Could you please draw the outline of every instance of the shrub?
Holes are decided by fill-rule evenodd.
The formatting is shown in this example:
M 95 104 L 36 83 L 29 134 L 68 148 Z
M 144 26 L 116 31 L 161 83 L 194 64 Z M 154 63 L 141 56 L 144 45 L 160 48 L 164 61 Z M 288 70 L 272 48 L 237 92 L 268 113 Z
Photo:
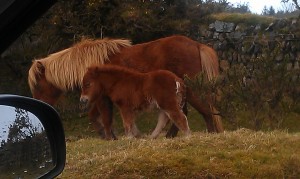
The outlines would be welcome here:
M 247 62 L 247 66 L 240 64 L 234 64 L 227 70 L 223 71 L 219 77 L 211 81 L 206 80 L 204 74 L 200 74 L 194 78 L 186 78 L 187 85 L 193 89 L 197 93 L 199 98 L 204 99 L 208 93 L 212 93 L 215 99 L 213 102 L 219 111 L 222 117 L 232 123 L 235 128 L 248 126 L 256 130 L 265 129 L 275 129 L 279 128 L 288 113 L 296 110 L 299 105 L 299 74 L 300 74 L 298 69 L 291 69 L 287 67 L 291 65 L 287 58 L 280 62 L 275 61 L 276 53 L 270 54 L 265 51 L 262 55 Z

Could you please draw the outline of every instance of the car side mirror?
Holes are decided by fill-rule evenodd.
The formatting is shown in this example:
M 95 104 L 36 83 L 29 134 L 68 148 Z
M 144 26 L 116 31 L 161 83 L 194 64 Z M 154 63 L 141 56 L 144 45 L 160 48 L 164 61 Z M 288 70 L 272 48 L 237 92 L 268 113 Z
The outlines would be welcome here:
M 0 178 L 53 178 L 61 173 L 65 166 L 66 152 L 65 137 L 62 124 L 59 116 L 55 109 L 43 102 L 27 97 L 12 95 L 0 95 Z

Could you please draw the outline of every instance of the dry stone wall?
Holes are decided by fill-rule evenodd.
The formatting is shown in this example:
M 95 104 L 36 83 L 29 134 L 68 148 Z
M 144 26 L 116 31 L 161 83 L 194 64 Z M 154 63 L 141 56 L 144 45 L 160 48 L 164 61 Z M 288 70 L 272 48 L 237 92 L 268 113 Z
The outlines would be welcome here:
M 276 53 L 275 63 L 280 63 L 284 60 L 287 60 L 289 68 L 299 69 L 300 57 L 300 19 L 293 19 L 289 20 L 283 19 L 279 19 L 270 24 L 267 28 L 262 29 L 261 25 L 246 27 L 232 23 L 219 21 L 215 21 L 214 23 L 210 24 L 208 29 L 205 33 L 201 40 L 202 42 L 210 45 L 217 51 L 220 61 L 221 68 L 227 68 L 234 64 L 241 64 L 247 66 L 249 61 L 254 58 L 255 58 L 272 53 Z

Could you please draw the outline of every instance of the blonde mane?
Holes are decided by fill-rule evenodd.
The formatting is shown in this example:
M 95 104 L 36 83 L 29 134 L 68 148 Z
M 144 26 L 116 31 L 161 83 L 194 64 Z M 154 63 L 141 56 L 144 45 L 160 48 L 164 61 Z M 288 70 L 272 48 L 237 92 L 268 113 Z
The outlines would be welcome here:
M 94 64 L 103 64 L 109 60 L 109 55 L 117 53 L 120 51 L 120 47 L 127 47 L 131 46 L 131 42 L 129 40 L 121 39 L 104 39 L 96 40 L 86 39 L 71 47 L 53 54 L 52 54 L 45 58 L 37 60 L 34 60 L 32 65 L 29 71 L 28 78 L 28 83 L 32 92 L 37 83 L 37 79 L 42 73 L 40 69 L 39 65 L 44 67 L 46 80 L 53 84 L 55 86 L 64 91 L 71 90 L 77 87 L 81 87 L 83 77 L 88 67 Z

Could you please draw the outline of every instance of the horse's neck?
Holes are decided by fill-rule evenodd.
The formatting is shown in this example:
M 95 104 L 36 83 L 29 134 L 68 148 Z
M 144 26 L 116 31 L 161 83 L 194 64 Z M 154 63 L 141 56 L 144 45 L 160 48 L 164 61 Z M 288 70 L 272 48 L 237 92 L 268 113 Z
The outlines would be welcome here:
M 105 61 L 105 64 L 109 64 L 118 65 L 124 66 L 124 64 L 121 64 L 125 61 L 124 60 L 121 55 L 122 54 L 122 50 L 121 52 L 116 54 L 112 54 L 109 56 L 109 60 Z

